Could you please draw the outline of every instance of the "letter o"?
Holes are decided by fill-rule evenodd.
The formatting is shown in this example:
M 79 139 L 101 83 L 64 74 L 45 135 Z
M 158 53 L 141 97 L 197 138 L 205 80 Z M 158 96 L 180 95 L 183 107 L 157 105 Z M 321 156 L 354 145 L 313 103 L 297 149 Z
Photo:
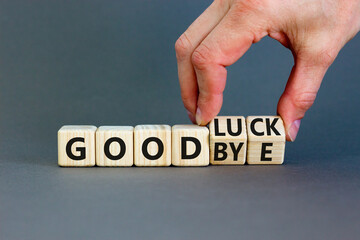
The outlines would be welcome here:
M 164 150 L 164 146 L 162 142 L 159 138 L 155 137 L 149 137 L 143 142 L 142 147 L 142 152 L 145 157 L 146 158 L 150 160 L 156 160 L 160 158 L 163 154 Z M 158 146 L 158 152 L 154 155 L 150 155 L 148 151 L 148 146 L 150 142 L 155 142 Z
M 120 160 L 125 154 L 126 150 L 126 146 L 124 141 L 120 138 L 116 137 L 112 137 L 107 140 L 104 145 L 104 152 L 107 158 L 111 159 L 112 160 Z M 110 146 L 112 142 L 117 142 L 120 146 L 120 151 L 118 155 L 112 155 L 110 152 Z

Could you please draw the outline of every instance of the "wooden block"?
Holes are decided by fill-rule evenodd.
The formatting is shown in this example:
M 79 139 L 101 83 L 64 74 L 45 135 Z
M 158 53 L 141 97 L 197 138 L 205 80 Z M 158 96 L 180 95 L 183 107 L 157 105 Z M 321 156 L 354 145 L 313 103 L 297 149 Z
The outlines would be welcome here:
M 133 166 L 133 142 L 134 128 L 131 126 L 102 126 L 97 129 L 96 134 L 96 166 L 111 166 L 115 167 L 122 166 Z
M 176 125 L 172 127 L 172 164 L 175 166 L 205 166 L 209 165 L 209 131 L 207 127 L 202 127 L 195 125 Z
M 284 160 L 285 144 L 285 131 L 282 119 L 278 116 L 250 116 L 246 118 L 248 135 L 247 164 L 282 164 Z
M 97 128 L 94 126 L 77 125 L 79 126 L 71 125 L 73 126 L 63 126 L 58 132 L 58 165 L 65 167 L 90 167 L 95 165 L 95 132 Z
M 171 127 L 167 125 L 139 125 L 135 127 L 134 134 L 134 164 L 137 166 L 171 166 Z
M 247 138 L 245 118 L 242 116 L 217 116 L 211 121 L 209 125 L 210 133 L 210 163 L 213 165 L 241 165 L 245 164 L 246 156 L 247 142 Z

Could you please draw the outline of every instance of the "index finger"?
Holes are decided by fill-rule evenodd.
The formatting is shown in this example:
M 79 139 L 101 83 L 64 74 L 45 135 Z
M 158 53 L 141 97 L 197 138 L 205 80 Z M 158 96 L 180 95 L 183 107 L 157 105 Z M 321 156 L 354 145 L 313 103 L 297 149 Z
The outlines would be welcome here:
M 190 113 L 194 117 L 196 113 L 198 90 L 196 75 L 191 60 L 192 53 L 195 49 L 220 21 L 227 12 L 229 8 L 229 4 L 228 1 L 214 1 L 190 26 L 180 37 L 175 44 L 178 68 L 178 73 L 182 99 L 185 107 Z

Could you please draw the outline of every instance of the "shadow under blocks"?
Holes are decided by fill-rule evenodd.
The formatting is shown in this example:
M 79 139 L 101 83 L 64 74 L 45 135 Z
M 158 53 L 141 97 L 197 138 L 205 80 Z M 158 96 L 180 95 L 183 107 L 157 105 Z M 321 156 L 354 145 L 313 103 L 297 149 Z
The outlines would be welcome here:
M 64 167 L 80 167 L 105 166 L 109 167 L 150 166 L 154 167 L 177 166 L 194 166 L 223 165 L 266 164 L 282 164 L 284 160 L 285 144 L 285 132 L 282 119 L 278 116 L 250 116 L 245 119 L 243 116 L 217 116 L 210 122 L 209 127 L 193 125 L 175 125 L 171 127 L 167 125 L 138 125 L 134 127 L 130 126 L 102 126 L 98 128 L 94 126 L 84 125 L 69 125 L 61 127 L 58 133 L 58 165 Z

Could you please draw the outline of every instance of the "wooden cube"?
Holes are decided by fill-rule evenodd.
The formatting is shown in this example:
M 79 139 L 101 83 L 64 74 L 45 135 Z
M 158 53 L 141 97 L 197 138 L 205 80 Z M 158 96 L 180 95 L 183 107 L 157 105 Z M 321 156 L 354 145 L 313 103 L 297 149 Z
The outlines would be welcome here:
M 134 134 L 134 164 L 137 166 L 171 166 L 171 127 L 167 125 L 139 125 L 135 127 Z
M 209 131 L 207 127 L 203 127 L 195 125 L 176 125 L 172 127 L 172 164 L 175 166 L 205 166 L 209 165 Z
M 63 126 L 58 132 L 58 165 L 65 167 L 90 167 L 95 165 L 95 133 L 97 128 L 94 126 L 77 125 L 67 126 Z
M 250 116 L 246 118 L 247 124 L 248 138 L 247 161 L 248 164 L 282 164 L 284 160 L 285 144 L 285 131 L 284 127 L 283 122 L 280 116 Z
M 133 166 L 133 138 L 134 128 L 131 126 L 102 126 L 97 129 L 96 134 L 96 166 L 108 166 L 112 167 L 127 166 Z
M 247 142 L 247 138 L 245 118 L 242 116 L 217 116 L 211 121 L 209 125 L 210 133 L 210 163 L 213 165 L 241 165 L 245 164 L 246 156 Z

